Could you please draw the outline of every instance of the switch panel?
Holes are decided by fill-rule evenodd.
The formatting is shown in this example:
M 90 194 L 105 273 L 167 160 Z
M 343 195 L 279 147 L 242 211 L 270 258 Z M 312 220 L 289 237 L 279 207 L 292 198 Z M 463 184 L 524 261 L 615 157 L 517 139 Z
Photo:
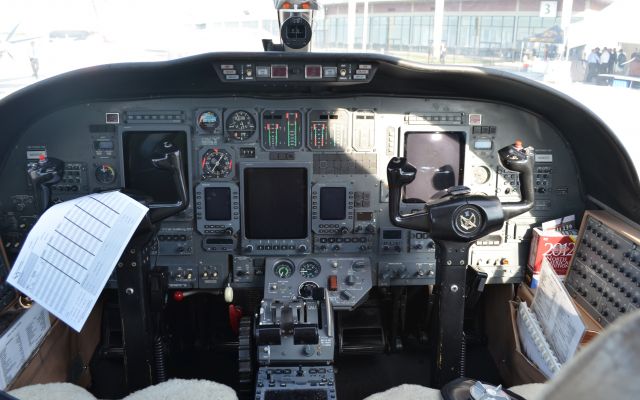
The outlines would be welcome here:
M 640 307 L 640 230 L 631 224 L 623 221 L 604 211 L 586 211 L 579 234 L 577 247 L 565 283 L 569 291 L 576 299 L 601 325 L 606 326 L 622 315 L 629 313 Z
M 285 301 L 296 299 L 308 299 L 312 297 L 314 289 L 327 288 L 330 302 L 336 310 L 351 310 L 364 301 L 372 286 L 372 277 L 373 269 L 369 259 L 362 257 L 317 257 L 313 258 L 301 257 L 275 258 L 267 257 L 265 265 L 265 283 L 264 298 Z

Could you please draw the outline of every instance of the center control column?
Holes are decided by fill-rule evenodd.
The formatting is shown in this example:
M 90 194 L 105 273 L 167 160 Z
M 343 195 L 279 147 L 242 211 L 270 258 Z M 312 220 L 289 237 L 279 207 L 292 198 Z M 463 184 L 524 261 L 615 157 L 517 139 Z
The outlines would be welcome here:
M 265 276 L 264 295 L 255 324 L 255 338 L 258 363 L 261 367 L 258 373 L 255 399 L 292 398 L 336 399 L 334 371 L 331 365 L 334 361 L 335 331 L 333 309 L 351 310 L 364 301 L 372 286 L 373 271 L 370 259 L 366 257 L 345 257 L 331 256 L 313 257 L 299 256 L 295 257 L 267 257 L 265 261 Z

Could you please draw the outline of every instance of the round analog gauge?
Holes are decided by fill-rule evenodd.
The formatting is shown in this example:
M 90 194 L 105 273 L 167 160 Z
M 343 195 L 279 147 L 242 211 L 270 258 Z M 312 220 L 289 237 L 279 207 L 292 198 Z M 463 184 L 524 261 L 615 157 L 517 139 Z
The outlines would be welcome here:
M 110 184 L 114 182 L 116 177 L 116 174 L 114 169 L 111 165 L 107 164 L 103 164 L 96 167 L 95 174 L 96 180 L 101 184 Z
M 220 178 L 228 176 L 232 170 L 233 161 L 231 155 L 225 150 L 215 148 L 207 151 L 203 156 L 201 160 L 202 173 L 204 178 Z
M 210 111 L 205 111 L 199 115 L 197 123 L 200 128 L 206 131 L 213 132 L 219 127 L 220 123 L 220 119 L 217 113 Z
M 247 111 L 240 110 L 234 112 L 227 117 L 226 122 L 226 131 L 229 137 L 230 138 L 237 141 L 244 141 L 250 138 L 256 132 L 256 122 L 254 117 Z
M 301 297 L 306 298 L 311 298 L 313 295 L 313 290 L 319 288 L 318 284 L 314 282 L 310 281 L 306 281 L 301 284 L 298 292 Z
M 489 168 L 485 166 L 477 166 L 473 168 L 473 172 L 474 180 L 476 184 L 483 184 L 487 183 L 490 179 L 491 175 L 491 172 Z
M 282 260 L 277 262 L 274 266 L 274 272 L 277 277 L 281 279 L 287 279 L 293 275 L 295 269 L 294 264 L 290 261 L 286 260 Z
M 320 274 L 321 270 L 321 265 L 317 261 L 313 260 L 309 260 L 302 263 L 299 268 L 300 273 L 304 278 L 311 279 L 316 277 Z

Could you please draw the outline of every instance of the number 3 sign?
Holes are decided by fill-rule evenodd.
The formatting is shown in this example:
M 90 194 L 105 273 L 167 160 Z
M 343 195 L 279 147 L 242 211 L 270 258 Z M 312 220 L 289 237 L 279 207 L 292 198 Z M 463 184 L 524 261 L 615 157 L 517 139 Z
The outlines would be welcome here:
M 541 1 L 540 4 L 540 12 L 539 16 L 543 18 L 556 18 L 557 14 L 557 1 Z

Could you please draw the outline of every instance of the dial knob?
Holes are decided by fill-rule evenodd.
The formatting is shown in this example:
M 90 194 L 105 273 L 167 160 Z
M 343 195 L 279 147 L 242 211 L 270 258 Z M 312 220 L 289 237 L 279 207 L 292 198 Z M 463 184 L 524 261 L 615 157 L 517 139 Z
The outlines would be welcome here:
M 315 352 L 313 346 L 309 345 L 305 345 L 303 349 L 303 354 L 308 357 L 309 357 L 313 356 Z

